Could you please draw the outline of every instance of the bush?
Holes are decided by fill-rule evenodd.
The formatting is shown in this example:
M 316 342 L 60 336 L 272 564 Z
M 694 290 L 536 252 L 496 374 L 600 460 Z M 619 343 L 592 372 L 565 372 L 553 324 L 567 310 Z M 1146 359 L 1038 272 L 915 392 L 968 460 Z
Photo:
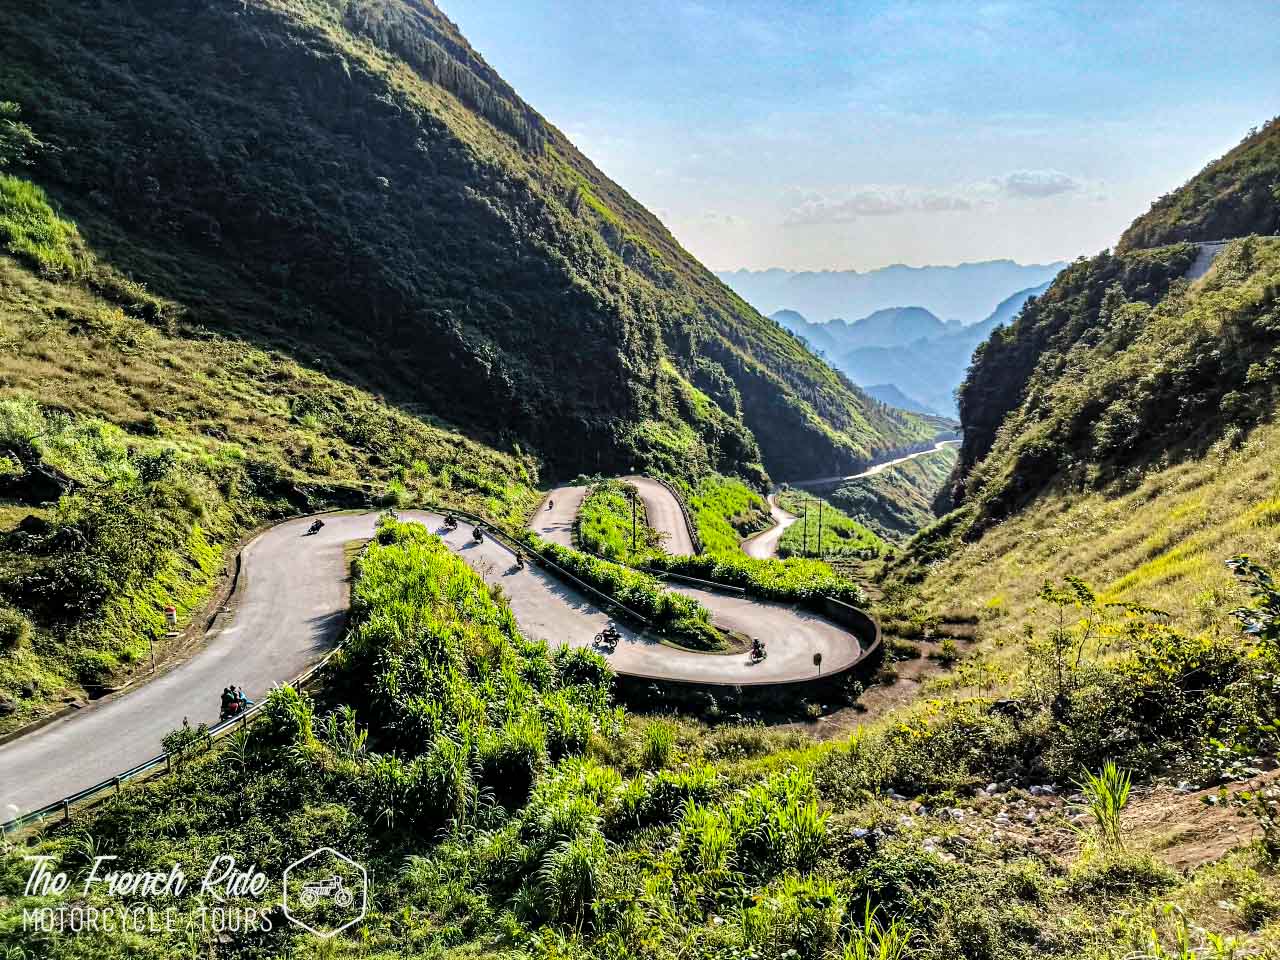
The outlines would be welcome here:
M 22 612 L 6 607 L 0 607 L 0 652 L 15 653 L 25 647 L 30 641 L 32 627 L 29 619 Z
M 785 560 L 751 558 L 738 551 L 687 557 L 659 557 L 650 564 L 653 568 L 682 575 L 742 588 L 750 595 L 758 598 L 787 602 L 810 600 L 825 596 L 861 607 L 867 604 L 866 596 L 858 585 L 840 576 L 825 561 L 793 558 Z
M 661 769 L 669 764 L 675 744 L 675 727 L 667 721 L 655 721 L 646 726 L 641 754 L 641 762 L 644 767 L 654 770 Z

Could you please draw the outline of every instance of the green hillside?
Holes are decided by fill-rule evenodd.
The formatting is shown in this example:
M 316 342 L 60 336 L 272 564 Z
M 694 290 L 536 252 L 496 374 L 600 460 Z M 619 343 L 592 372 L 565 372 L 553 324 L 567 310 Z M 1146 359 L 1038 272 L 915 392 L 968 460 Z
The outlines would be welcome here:
M 941 495 L 946 491 L 951 473 L 957 461 L 957 452 L 952 445 L 886 468 L 872 475 L 844 482 L 826 496 L 831 502 L 887 541 L 902 542 L 934 522 L 938 515 L 937 506 Z
M 47 190 L 100 258 L 184 307 L 178 329 L 214 331 L 275 350 L 406 408 L 535 450 L 552 473 L 618 472 L 687 448 L 688 433 L 709 467 L 759 481 L 761 468 L 789 476 L 846 470 L 880 453 L 933 435 L 924 419 L 878 407 L 716 280 L 649 214 L 500 79 L 432 3 L 395 0 L 225 0 L 193 6 L 148 0 L 126 5 L 74 2 L 7 6 L 0 14 L 0 94 L 20 104 L 35 135 L 47 145 L 24 174 Z M 713 402 L 691 410 L 690 387 Z
M 1240 145 L 1208 165 L 1185 185 L 1155 201 L 1150 211 L 1137 219 L 1121 237 L 1118 247 L 1119 252 L 1165 245 L 1181 241 L 1211 241 L 1254 234 L 1269 235 L 1280 233 L 1280 118 L 1275 118 L 1249 133 Z

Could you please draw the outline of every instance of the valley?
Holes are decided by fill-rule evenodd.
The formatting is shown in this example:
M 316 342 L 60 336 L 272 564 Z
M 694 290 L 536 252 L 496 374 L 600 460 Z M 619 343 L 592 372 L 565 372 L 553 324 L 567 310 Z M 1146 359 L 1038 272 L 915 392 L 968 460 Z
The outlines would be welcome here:
M 1135 23 L 1065 8 L 841 9 L 784 3 L 764 18 L 742 6 L 458 9 L 465 32 L 432 0 L 68 0 L 0 6 L 0 958 L 67 960 L 430 958 L 434 960 L 1237 960 L 1280 957 L 1280 124 L 1254 114 L 1277 73 L 1263 42 L 1280 22 L 1262 7 L 1216 19 L 1161 3 L 1143 16 L 1187 62 L 1172 73 Z M 210 893 L 87 883 L 94 872 L 136 878 L 233 862 L 246 885 Z M 1189 122 L 1168 112 L 1188 77 L 1217 95 Z M 254 709 L 220 728 L 216 691 L 240 685 Z M 35 863 L 71 878 L 65 888 L 31 880 Z M 711 271 L 704 263 L 786 266 Z

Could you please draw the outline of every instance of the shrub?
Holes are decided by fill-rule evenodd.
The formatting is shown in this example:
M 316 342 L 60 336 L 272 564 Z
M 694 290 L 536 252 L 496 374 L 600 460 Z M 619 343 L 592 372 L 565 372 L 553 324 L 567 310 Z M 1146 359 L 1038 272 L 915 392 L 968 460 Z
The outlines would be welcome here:
M 1098 773 L 1086 772 L 1083 780 L 1076 783 L 1084 797 L 1084 807 L 1092 817 L 1100 839 L 1105 849 L 1111 852 L 1122 852 L 1124 846 L 1121 832 L 1120 815 L 1129 798 L 1131 782 L 1130 774 L 1122 770 L 1112 761 L 1107 761 Z
M 793 558 L 785 560 L 751 558 L 738 551 L 689 557 L 659 557 L 650 564 L 653 568 L 669 572 L 743 588 L 749 595 L 765 599 L 789 602 L 808 600 L 826 596 L 857 606 L 866 606 L 866 596 L 858 585 L 840 576 L 825 561 Z
M 30 621 L 24 614 L 17 610 L 6 607 L 0 607 L 0 652 L 15 653 L 26 646 L 30 640 L 32 629 Z

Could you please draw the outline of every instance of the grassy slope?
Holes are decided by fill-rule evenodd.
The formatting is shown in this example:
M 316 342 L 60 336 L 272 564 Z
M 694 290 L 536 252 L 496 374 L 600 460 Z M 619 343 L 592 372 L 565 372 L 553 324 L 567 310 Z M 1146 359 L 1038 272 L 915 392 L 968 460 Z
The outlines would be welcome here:
M 764 497 L 738 480 L 718 475 L 703 477 L 686 495 L 691 515 L 696 526 L 705 551 L 711 553 L 737 551 L 741 540 L 769 526 L 771 522 L 768 506 Z
M 38 717 L 63 695 L 81 695 L 85 686 L 115 682 L 146 659 L 149 637 L 165 653 L 163 606 L 173 602 L 184 621 L 207 595 L 223 568 L 223 548 L 263 521 L 333 503 L 405 502 L 414 499 L 448 502 L 516 524 L 534 503 L 538 464 L 520 453 L 487 447 L 279 353 L 175 322 L 187 305 L 157 297 L 122 277 L 85 248 L 72 224 L 55 220 L 38 195 L 11 178 L 0 182 L 0 243 L 23 252 L 24 263 L 0 253 L 0 606 L 14 605 L 36 624 L 32 637 L 15 650 L 0 650 L 0 699 L 9 706 L 0 723 L 7 728 Z M 32 505 L 56 497 L 56 489 L 32 496 L 31 469 L 39 467 L 65 477 L 73 492 L 51 509 Z M 50 527 L 18 532 L 17 525 L 32 513 Z M 38 263 L 53 275 L 40 276 L 28 264 Z
M 1025 311 L 1011 329 L 1011 342 L 992 349 L 1001 335 L 998 331 L 974 368 L 962 395 L 962 409 L 973 404 L 983 425 L 970 432 L 966 421 L 962 495 L 981 524 L 1013 512 L 1053 478 L 1062 475 L 1074 484 L 1103 485 L 1160 456 L 1196 456 L 1224 432 L 1247 430 L 1271 409 L 1276 373 L 1275 349 L 1280 343 L 1280 239 L 1248 238 L 1233 242 L 1216 260 L 1211 273 L 1189 286 L 1180 280 L 1152 304 L 1095 275 L 1111 265 L 1105 256 L 1069 269 L 1035 308 Z M 1010 350 L 1029 350 L 1035 366 L 1020 399 L 996 422 L 989 417 L 1001 408 L 990 395 L 1000 370 L 999 357 Z M 1091 281 L 1094 289 L 1068 311 L 1064 324 L 1037 355 L 1032 322 L 1050 323 L 1045 306 L 1051 295 Z M 1153 257 L 1176 265 L 1185 261 L 1184 246 L 1125 254 L 1126 259 Z M 979 460 L 981 435 L 992 438 L 990 449 Z M 999 423 L 998 431 L 986 432 L 991 422 Z
M 161 857 L 195 867 L 218 852 L 258 866 L 273 884 L 287 862 L 324 844 L 338 848 L 370 868 L 369 911 L 352 940 L 320 941 L 275 917 L 271 930 L 187 931 L 201 904 L 193 888 L 169 901 L 180 923 L 122 942 L 117 934 L 54 935 L 38 941 L 41 956 L 164 957 L 183 952 L 329 957 L 350 951 L 379 956 L 554 956 L 591 958 L 783 956 L 806 960 L 878 956 L 923 959 L 1121 958 L 1184 934 L 1197 952 L 1205 943 L 1197 924 L 1249 938 L 1251 950 L 1276 948 L 1274 924 L 1252 932 L 1247 924 L 1276 915 L 1278 883 L 1274 867 L 1257 846 L 1185 879 L 1162 865 L 1131 835 L 1128 849 L 1103 850 L 1090 830 L 1082 850 L 1061 843 L 1067 812 L 1050 801 L 1026 802 L 1026 792 L 973 800 L 973 789 L 1030 750 L 1057 749 L 1062 760 L 1091 747 L 1042 724 L 1017 725 L 979 701 L 934 700 L 837 743 L 813 744 L 794 734 L 630 718 L 608 706 L 608 667 L 591 654 L 556 652 L 519 640 L 509 610 L 465 564 L 419 528 L 391 526 L 361 563 L 354 591 L 354 637 L 318 708 L 287 689 L 274 693 L 262 720 L 215 755 L 197 755 L 173 776 L 136 788 L 65 830 L 56 825 L 32 848 L 0 854 L 0 946 L 27 949 L 33 942 L 21 929 L 21 910 L 63 901 L 23 895 L 32 850 L 52 856 L 80 882 L 88 856 L 110 854 L 143 866 Z M 1103 676 L 1158 704 L 1195 695 L 1153 671 L 1119 669 Z M 992 829 L 992 817 L 1006 804 L 1037 811 L 1042 824 Z M 239 896 L 233 906 L 262 909 L 279 900 L 271 885 L 261 897 Z M 1166 902 L 1186 912 L 1185 927 L 1161 918 Z M 897 790 L 917 794 L 942 817 L 895 797 Z M 87 899 L 95 907 L 117 905 L 100 886 Z M 885 949 L 889 924 L 910 949 Z M 870 903 L 879 923 L 863 923 Z
M 933 523 L 937 519 L 935 504 L 948 486 L 952 471 L 957 461 L 957 451 L 952 446 L 943 448 L 887 468 L 871 476 L 843 483 L 827 496 L 830 502 L 883 539 L 892 542 L 901 542 Z
M 1228 613 L 1243 597 L 1223 562 L 1235 553 L 1248 553 L 1267 565 L 1280 563 L 1276 524 L 1280 524 L 1280 426 L 1268 423 L 1235 448 L 1229 440 L 1216 444 L 1204 458 L 1144 470 L 1126 490 L 1055 490 L 1028 509 L 985 533 L 978 542 L 957 546 L 954 554 L 931 571 L 921 591 L 941 613 L 983 618 L 983 633 L 997 643 L 1014 642 L 1043 582 L 1074 574 L 1087 580 L 1108 599 L 1140 601 L 1170 612 L 1174 626 L 1192 633 L 1235 631 Z
M 1118 246 L 1120 251 L 1160 246 L 1184 240 L 1209 241 L 1255 234 L 1265 235 L 1280 232 L 1280 117 L 1251 132 L 1236 148 L 1208 165 L 1185 185 L 1155 201 L 1150 211 L 1137 219 L 1122 236 Z
M 877 406 L 713 278 L 652 217 L 509 89 L 430 3 L 364 0 L 338 6 L 321 0 L 222 0 L 194 11 L 155 1 L 125 6 L 78 2 L 8 8 L 0 25 L 0 84 L 25 106 L 34 129 L 52 145 L 31 173 L 66 206 L 101 253 L 157 290 L 201 308 L 193 321 L 285 350 L 306 364 L 323 357 L 349 379 L 450 419 L 513 435 L 534 446 L 555 471 L 614 473 L 645 463 L 666 469 L 647 440 L 692 428 L 698 456 L 673 461 L 681 474 L 698 462 L 759 481 L 761 465 L 788 475 L 832 471 L 933 434 L 931 423 Z M 690 383 L 715 401 L 705 420 L 685 420 L 682 395 Z M 251 309 L 256 296 L 272 304 L 266 312 Z
M 870 529 L 828 502 L 824 502 L 821 510 L 809 495 L 798 491 L 786 490 L 779 494 L 778 501 L 781 508 L 803 519 L 787 528 L 779 542 L 778 555 L 783 559 L 794 556 L 818 556 L 821 542 L 821 556 L 862 555 L 875 556 L 886 548 L 885 542 Z M 808 503 L 808 524 L 803 518 Z

